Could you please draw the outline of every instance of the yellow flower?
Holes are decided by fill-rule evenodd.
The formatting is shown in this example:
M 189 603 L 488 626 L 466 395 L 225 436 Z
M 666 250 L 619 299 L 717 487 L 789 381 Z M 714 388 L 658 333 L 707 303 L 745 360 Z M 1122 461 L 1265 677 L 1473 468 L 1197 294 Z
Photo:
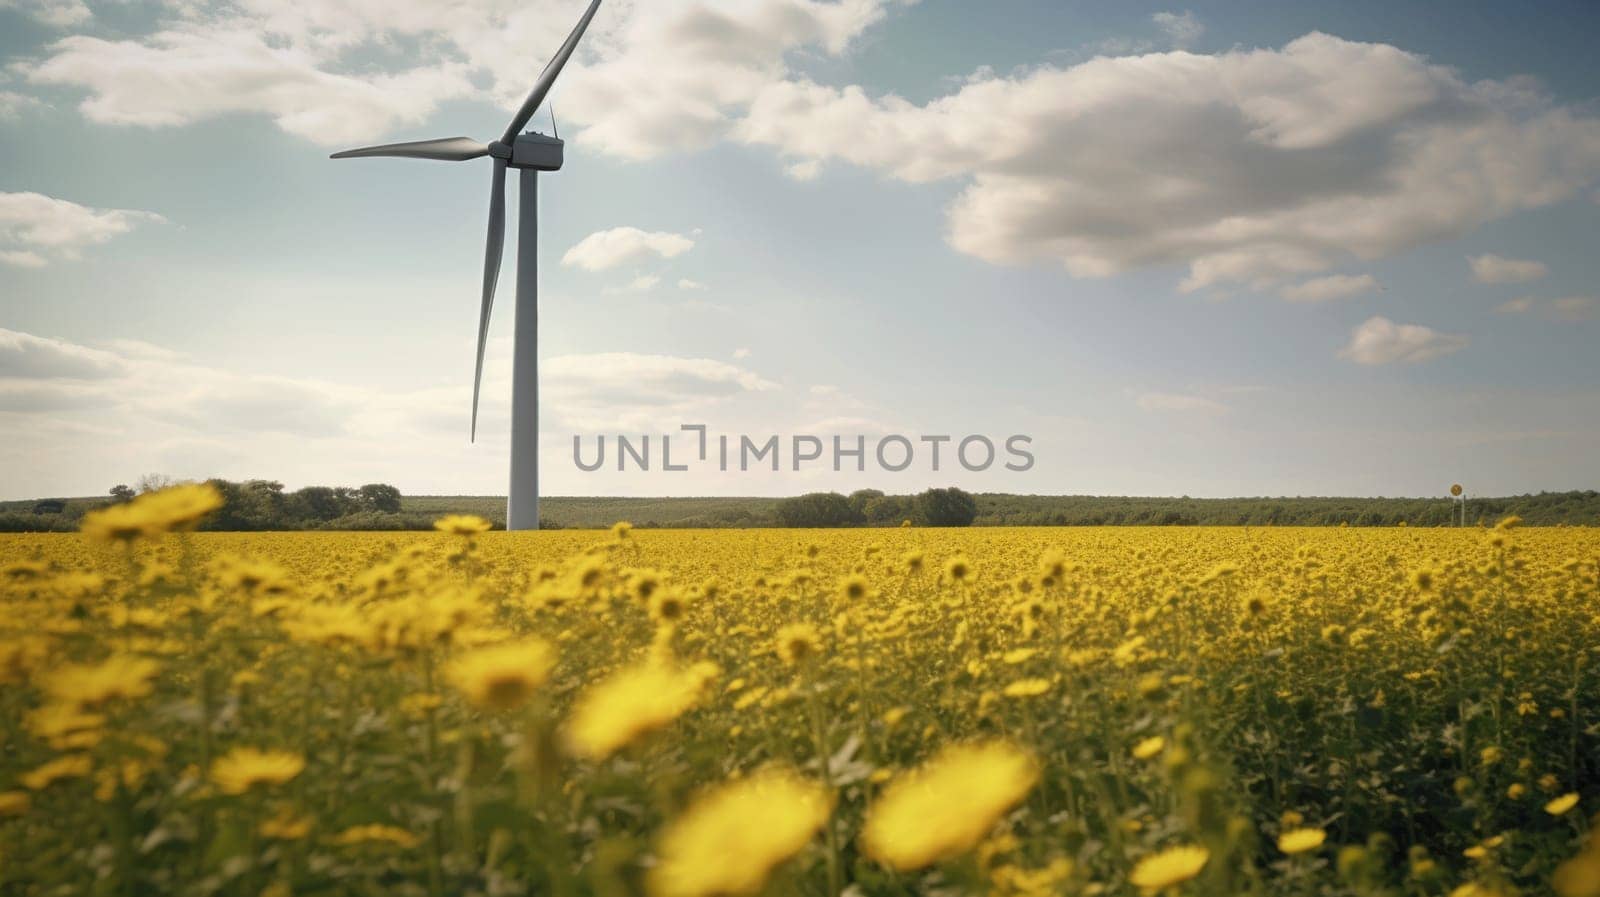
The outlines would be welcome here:
M 972 564 L 967 558 L 958 555 L 949 559 L 945 565 L 945 572 L 952 581 L 963 582 L 972 574 Z
M 698 666 L 687 671 L 675 669 L 662 663 L 648 662 L 623 670 L 588 688 L 578 700 L 565 729 L 566 742 L 571 753 L 593 760 L 601 760 L 646 734 L 669 724 L 698 701 L 709 678 L 715 675 L 715 665 Z
M 712 897 L 716 895 L 752 895 L 761 891 L 774 868 L 802 850 L 830 817 L 834 797 L 827 789 L 786 770 L 770 770 L 722 785 L 696 799 L 688 809 L 665 828 L 656 846 L 657 863 L 648 873 L 647 884 L 651 897 Z
M 10 791 L 0 792 L 0 818 L 20 816 L 25 815 L 31 809 L 31 797 L 27 792 L 14 790 Z
M 1574 808 L 1579 800 L 1579 795 L 1574 792 L 1562 795 L 1550 801 L 1544 805 L 1544 811 L 1553 816 L 1560 816 Z
M 1287 854 L 1297 854 L 1317 849 L 1325 842 L 1326 833 L 1323 829 L 1306 827 L 1294 829 L 1281 833 L 1277 840 L 1278 849 Z
M 839 597 L 848 602 L 858 602 L 867 597 L 870 591 L 869 585 L 865 577 L 857 573 L 852 573 L 841 580 L 839 586 Z
M 34 791 L 42 790 L 57 781 L 70 778 L 81 778 L 89 775 L 92 769 L 92 759 L 86 754 L 67 754 L 50 761 L 20 776 L 18 780 L 24 787 Z
M 1142 740 L 1133 747 L 1131 752 L 1136 759 L 1145 760 L 1155 757 L 1164 750 L 1166 743 L 1163 736 L 1154 736 Z
M 1040 771 L 1032 755 L 1007 742 L 991 741 L 947 746 L 929 762 L 892 780 L 867 815 L 862 834 L 862 847 L 870 857 L 899 870 L 916 870 L 960 854 L 976 845 L 1006 811 L 1022 800 L 1037 780 Z
M 1551 881 L 1552 888 L 1559 897 L 1600 897 L 1600 853 L 1591 848 L 1560 864 L 1556 869 Z
M 24 718 L 24 725 L 31 734 L 47 742 L 57 750 L 80 749 L 95 746 L 103 736 L 101 728 L 106 722 L 105 716 L 97 713 L 85 713 L 77 704 L 50 703 L 29 711 Z
M 821 648 L 821 639 L 816 627 L 807 623 L 797 623 L 783 626 L 777 634 L 776 650 L 782 660 L 791 665 L 797 665 L 813 657 Z
M 153 689 L 152 681 L 161 667 L 154 660 L 128 655 L 115 655 L 98 664 L 66 664 L 42 676 L 40 687 L 45 693 L 63 704 L 75 704 L 81 707 L 88 707 L 119 698 L 137 698 L 147 696 Z
M 1197 876 L 1209 860 L 1209 850 L 1196 844 L 1173 847 L 1141 859 L 1132 870 L 1129 880 L 1135 886 L 1148 891 L 1157 891 L 1189 880 Z
M 420 843 L 420 839 L 405 829 L 381 824 L 368 824 L 350 827 L 336 834 L 329 839 L 332 844 L 343 846 L 370 844 L 390 844 L 407 849 L 415 847 Z
M 494 526 L 491 522 L 476 515 L 468 515 L 452 514 L 437 519 L 434 523 L 435 530 L 455 535 L 470 537 L 490 530 Z
M 1043 678 L 1029 678 L 1015 681 L 1009 684 L 1002 690 L 1007 697 L 1029 697 L 1041 695 L 1050 689 L 1051 685 L 1050 680 Z
M 510 710 L 521 706 L 548 677 L 556 661 L 556 651 L 541 639 L 528 639 L 479 648 L 456 659 L 447 671 L 448 678 L 474 705 L 491 710 Z
M 131 501 L 88 512 L 79 527 L 86 536 L 107 541 L 130 541 L 141 536 L 152 536 L 168 532 L 192 529 L 205 516 L 223 505 L 222 495 L 211 484 L 184 484 L 141 495 Z
M 283 808 L 276 815 L 261 822 L 258 829 L 260 835 L 265 838 L 276 840 L 298 840 L 306 837 L 312 826 L 312 819 L 308 816 L 300 815 L 287 808 Z
M 687 603 L 683 594 L 675 588 L 663 588 L 655 591 L 649 601 L 649 612 L 653 620 L 659 623 L 672 623 L 682 618 L 687 609 Z
M 249 747 L 235 747 L 227 754 L 213 761 L 210 777 L 221 792 L 232 795 L 244 794 L 256 785 L 279 785 L 293 779 L 304 769 L 305 761 L 301 755 L 293 752 Z

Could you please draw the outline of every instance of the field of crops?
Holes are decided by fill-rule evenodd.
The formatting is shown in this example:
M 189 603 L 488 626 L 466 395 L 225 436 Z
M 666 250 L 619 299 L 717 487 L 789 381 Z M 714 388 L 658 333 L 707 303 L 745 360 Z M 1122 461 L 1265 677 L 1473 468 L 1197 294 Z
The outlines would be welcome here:
M 83 534 L 0 538 L 0 894 L 483 895 L 1001 894 L 1600 895 L 1600 852 L 1587 819 L 1600 805 L 1600 531 L 1585 529 L 1055 529 L 481 533 L 473 518 L 445 519 L 438 534 L 181 534 L 209 505 L 198 487 L 181 487 L 91 517 Z

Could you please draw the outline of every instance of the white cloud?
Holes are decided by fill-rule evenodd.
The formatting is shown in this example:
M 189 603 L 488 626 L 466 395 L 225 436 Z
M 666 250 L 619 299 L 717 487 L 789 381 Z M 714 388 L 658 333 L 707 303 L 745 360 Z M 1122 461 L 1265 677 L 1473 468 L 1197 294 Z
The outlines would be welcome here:
M 1340 357 L 1360 364 L 1373 365 L 1422 362 L 1458 351 L 1469 345 L 1466 335 L 1442 333 L 1426 326 L 1411 324 L 1398 324 L 1382 316 L 1374 316 L 1353 330 L 1348 345 L 1338 353 Z
M 635 227 L 625 226 L 596 232 L 589 235 L 568 250 L 562 258 L 562 264 L 590 271 L 602 271 L 650 257 L 670 259 L 689 251 L 696 243 L 685 235 L 669 232 L 648 232 Z
M 1548 273 L 1547 265 L 1537 261 L 1512 259 L 1492 254 L 1485 254 L 1477 256 L 1467 257 L 1474 279 L 1481 283 L 1499 284 L 1530 281 L 1542 278 Z
M 32 192 L 8 193 L 0 192 L 0 262 L 22 267 L 41 267 L 48 263 L 48 258 L 77 259 L 84 248 L 105 243 L 143 223 L 159 223 L 166 219 L 151 212 L 116 209 L 97 209 Z
M 1546 300 L 1525 296 L 1510 300 L 1496 307 L 1497 312 L 1511 314 L 1537 314 L 1543 317 L 1559 321 L 1572 322 L 1588 319 L 1600 310 L 1600 298 L 1588 296 L 1574 296 Z
M 1204 34 L 1205 27 L 1193 13 L 1187 10 L 1181 13 L 1157 12 L 1151 16 L 1151 20 L 1164 32 L 1173 48 L 1181 50 L 1189 48 Z
M 736 360 L 742 360 L 750 357 L 752 351 L 747 348 L 738 348 L 733 351 L 732 356 Z
M 79 106 L 86 117 L 97 123 L 154 127 L 180 125 L 233 113 L 264 114 L 287 132 L 325 146 L 344 145 L 427 119 L 442 101 L 474 93 L 465 64 L 446 63 L 390 74 L 368 75 L 341 74 L 323 70 L 319 55 L 293 43 L 285 44 L 243 21 L 228 27 L 208 20 L 165 30 L 139 40 L 112 40 L 73 34 L 51 46 L 49 58 L 25 71 L 34 83 L 82 87 L 90 94 Z
M 125 370 L 121 358 L 113 353 L 56 339 L 41 337 L 18 331 L 0 328 L 0 378 L 18 380 L 62 379 L 79 380 L 96 380 L 116 375 Z
M 701 148 L 722 137 L 765 87 L 790 75 L 784 58 L 793 51 L 814 48 L 833 56 L 841 55 L 861 33 L 884 17 L 893 0 L 843 0 L 834 4 L 808 0 L 749 0 L 717 3 L 656 2 L 637 6 L 593 64 L 568 87 L 567 101 L 583 126 L 582 140 L 612 155 L 643 160 L 671 151 Z
M 43 268 L 49 263 L 43 256 L 30 250 L 0 250 L 0 264 L 23 268 Z
M 779 385 L 739 366 L 711 359 L 632 353 L 601 353 L 551 358 L 542 366 L 547 385 L 545 392 L 547 406 L 560 407 L 563 420 L 580 429 L 614 432 L 667 416 L 682 415 L 743 394 L 779 390 Z
M 1296 302 L 1322 302 L 1371 292 L 1378 288 L 1377 281 L 1370 275 L 1331 275 L 1284 286 L 1279 291 L 1283 298 Z
M 67 27 L 84 23 L 92 18 L 92 12 L 82 0 L 0 0 L 0 8 L 10 8 L 15 9 L 43 24 L 55 27 Z
M 1240 282 L 1261 289 L 1353 260 L 1371 259 L 1462 234 L 1489 220 L 1579 194 L 1600 175 L 1600 121 L 1508 82 L 1465 82 L 1452 70 L 1396 48 L 1312 33 L 1282 47 L 1204 55 L 1180 52 L 1096 59 L 1064 69 L 1046 65 L 1014 76 L 980 79 L 925 104 L 805 81 L 778 81 L 761 92 L 734 133 L 744 142 L 774 147 L 787 163 L 841 161 L 881 171 L 907 182 L 964 179 L 966 185 L 947 211 L 950 245 L 995 264 L 1056 261 L 1077 277 L 1100 277 L 1148 266 L 1187 265 L 1186 290 Z
M 376 141 L 398 127 L 421 123 L 443 101 L 462 97 L 491 100 L 510 114 L 524 97 L 541 64 L 560 43 L 582 9 L 574 0 L 487 0 L 370 2 L 366 0 L 183 0 L 165 5 L 166 14 L 152 33 L 111 40 L 77 34 L 49 47 L 43 61 L 22 67 L 34 82 L 75 87 L 87 92 L 82 111 L 96 122 L 152 126 L 176 125 L 234 113 L 266 114 L 286 131 L 326 145 Z M 837 56 L 900 0 L 656 0 L 603 6 L 558 87 L 562 118 L 579 124 L 578 143 L 613 155 L 640 159 L 716 141 L 763 85 L 788 75 L 787 54 L 815 50 Z M 360 50 L 376 50 L 390 62 L 386 68 L 349 63 Z M 67 7 L 78 0 L 31 0 L 34 6 Z M 396 47 L 422 47 L 397 64 Z M 485 139 L 504 123 L 486 122 Z
M 785 173 L 791 178 L 797 181 L 811 181 L 820 177 L 822 170 L 822 162 L 813 159 L 794 163 L 785 166 Z
M 1154 412 L 1201 413 L 1213 414 L 1228 411 L 1227 406 L 1212 399 L 1194 395 L 1153 392 L 1147 392 L 1136 397 L 1136 403 L 1142 410 Z
M 42 107 L 46 104 L 33 97 L 13 91 L 5 90 L 0 90 L 0 121 L 14 120 L 20 116 L 23 110 Z
M 701 290 L 705 289 L 705 284 L 699 281 L 687 278 L 682 278 L 677 283 L 677 287 L 681 290 Z

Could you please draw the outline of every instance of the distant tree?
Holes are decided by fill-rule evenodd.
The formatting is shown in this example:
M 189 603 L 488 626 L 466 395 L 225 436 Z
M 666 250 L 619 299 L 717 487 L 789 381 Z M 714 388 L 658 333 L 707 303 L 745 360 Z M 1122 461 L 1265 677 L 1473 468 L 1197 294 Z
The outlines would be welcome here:
M 112 487 L 109 491 L 113 503 L 119 504 L 132 500 L 137 494 L 134 489 L 125 484 L 119 484 Z
M 855 519 L 848 499 L 839 493 L 830 492 L 826 493 L 812 493 L 780 501 L 775 508 L 775 516 L 781 526 L 795 528 L 836 527 L 848 525 Z
M 864 513 L 867 523 L 875 525 L 898 525 L 909 513 L 909 500 L 901 496 L 889 496 L 883 495 L 865 502 Z
M 136 482 L 135 487 L 139 493 L 144 493 L 156 491 L 170 487 L 177 482 L 171 477 L 163 474 L 153 473 L 143 474 Z
M 885 493 L 876 489 L 861 489 L 850 494 L 847 500 L 857 523 L 867 522 L 867 506 L 873 501 L 885 497 Z
M 930 489 L 916 496 L 913 502 L 914 517 L 919 524 L 926 526 L 943 526 L 950 527 L 969 526 L 977 516 L 977 506 L 973 497 L 965 491 L 953 487 L 944 489 Z
M 343 515 L 345 508 L 338 491 L 331 487 L 317 486 L 309 486 L 296 491 L 289 496 L 289 506 L 293 516 L 309 521 L 328 521 Z
M 359 491 L 361 503 L 365 509 L 379 512 L 400 513 L 402 496 L 399 489 L 391 485 L 385 484 L 368 484 L 360 487 Z
M 32 508 L 32 512 L 36 515 L 53 514 L 62 514 L 66 509 L 66 501 L 63 499 L 44 499 L 35 502 Z

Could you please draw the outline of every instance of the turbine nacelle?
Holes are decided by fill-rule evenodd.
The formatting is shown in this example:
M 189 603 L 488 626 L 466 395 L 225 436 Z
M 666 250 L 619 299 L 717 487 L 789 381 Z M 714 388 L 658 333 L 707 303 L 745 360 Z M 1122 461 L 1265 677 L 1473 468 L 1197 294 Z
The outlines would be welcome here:
M 535 132 L 526 132 L 516 137 L 510 149 L 508 164 L 510 168 L 531 169 L 541 171 L 556 171 L 561 169 L 564 159 L 564 142 L 559 138 Z M 497 141 L 490 145 L 492 155 L 497 144 L 504 146 Z

